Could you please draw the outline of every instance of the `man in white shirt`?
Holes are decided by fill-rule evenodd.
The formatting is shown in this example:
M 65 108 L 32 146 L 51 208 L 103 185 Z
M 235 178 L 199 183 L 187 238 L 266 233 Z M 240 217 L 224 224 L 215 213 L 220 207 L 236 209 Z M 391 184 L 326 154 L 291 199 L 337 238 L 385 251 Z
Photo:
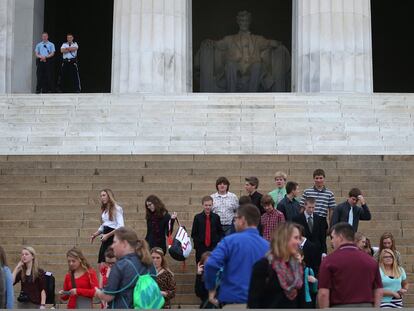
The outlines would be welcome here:
M 53 67 L 53 57 L 55 53 L 55 45 L 48 40 L 48 33 L 43 31 L 42 36 L 42 41 L 36 45 L 35 50 L 37 68 L 36 75 L 37 73 L 37 78 L 36 93 L 47 93 L 53 91 L 53 77 L 52 73 Z
M 78 44 L 74 40 L 74 36 L 70 32 L 67 36 L 67 42 L 62 44 L 61 49 L 63 56 L 62 68 L 61 73 L 61 88 L 62 92 L 67 93 L 73 92 L 80 93 L 81 88 L 78 68 L 77 61 Z
M 211 195 L 213 199 L 213 206 L 212 210 L 215 214 L 219 215 L 224 235 L 230 235 L 231 231 L 236 209 L 239 207 L 238 197 L 233 193 L 229 192 L 230 183 L 226 177 L 219 177 L 216 182 L 216 186 L 217 192 Z

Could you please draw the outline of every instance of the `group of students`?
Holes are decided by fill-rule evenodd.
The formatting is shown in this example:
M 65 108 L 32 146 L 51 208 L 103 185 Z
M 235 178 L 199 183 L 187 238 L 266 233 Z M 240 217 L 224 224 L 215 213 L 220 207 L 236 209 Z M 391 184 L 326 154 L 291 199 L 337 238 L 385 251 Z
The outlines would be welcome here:
M 197 266 L 195 292 L 201 300 L 200 308 L 242 305 L 257 308 L 316 307 L 318 282 L 322 293 L 328 288 L 321 287 L 321 276 L 324 286 L 337 286 L 321 274 L 327 255 L 326 237 L 328 232 L 337 231 L 339 249 L 347 243 L 377 259 L 376 268 L 380 279 L 375 286 L 384 288 L 382 306 L 402 306 L 402 298 L 408 288 L 405 272 L 401 266 L 401 258 L 391 234 L 385 234 L 381 239 L 379 249 L 376 253 L 368 246 L 366 237 L 357 232 L 359 220 L 370 220 L 371 215 L 361 191 L 356 188 L 351 189 L 349 197 L 344 203 L 336 205 L 334 195 L 325 185 L 325 172 L 320 169 L 314 171 L 314 186 L 304 191 L 302 199 L 298 200 L 299 186 L 296 182 L 287 182 L 287 175 L 280 171 L 275 174 L 276 189 L 265 195 L 258 193 L 259 180 L 255 177 L 246 178 L 245 189 L 248 195 L 239 198 L 229 191 L 231 183 L 224 176 L 216 180 L 216 193 L 202 198 L 203 211 L 194 217 L 191 235 L 194 245 Z M 170 214 L 161 200 L 154 194 L 145 199 L 147 230 L 146 239 L 140 239 L 132 229 L 125 228 L 123 209 L 116 202 L 113 192 L 109 189 L 100 191 L 101 225 L 91 236 L 92 243 L 99 235 L 101 242 L 98 258 L 100 281 L 80 250 L 75 248 L 68 251 L 67 256 L 69 270 L 60 293 L 62 300 L 68 300 L 68 308 L 80 308 L 91 305 L 94 296 L 102 301 L 102 307 L 131 308 L 133 304 L 133 288 L 132 283 L 137 276 L 148 273 L 156 279 L 167 308 L 171 307 L 171 301 L 175 295 L 174 274 L 169 270 L 165 256 L 167 252 L 167 236 L 171 234 L 177 214 Z M 18 302 L 18 308 L 44 307 L 46 300 L 44 273 L 38 266 L 38 259 L 33 248 L 25 247 L 22 251 L 21 260 L 12 273 L 7 267 L 4 250 L 0 251 L 1 271 L 4 276 L 7 307 L 11 307 L 10 284 L 22 283 L 21 296 L 27 296 L 26 301 Z M 318 306 L 329 306 L 344 304 L 341 300 L 331 300 L 327 305 L 322 295 Z M 367 303 L 377 304 L 373 294 Z

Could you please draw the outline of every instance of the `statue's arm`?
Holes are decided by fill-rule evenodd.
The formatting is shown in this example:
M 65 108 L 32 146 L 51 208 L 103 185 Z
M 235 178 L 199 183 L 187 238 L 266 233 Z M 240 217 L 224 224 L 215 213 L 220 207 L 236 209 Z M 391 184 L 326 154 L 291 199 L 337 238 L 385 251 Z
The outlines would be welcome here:
M 261 38 L 260 42 L 260 46 L 261 50 L 265 50 L 271 48 L 275 49 L 282 45 L 280 41 L 274 40 L 270 40 L 263 38 Z

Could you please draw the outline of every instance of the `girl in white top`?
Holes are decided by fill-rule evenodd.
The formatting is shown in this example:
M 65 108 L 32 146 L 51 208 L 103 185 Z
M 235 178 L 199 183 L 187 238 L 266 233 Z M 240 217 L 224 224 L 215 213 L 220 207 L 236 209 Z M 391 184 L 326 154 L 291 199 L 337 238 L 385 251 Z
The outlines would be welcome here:
M 109 189 L 105 189 L 100 192 L 101 208 L 101 225 L 97 231 L 91 235 L 91 244 L 97 236 L 101 235 L 101 241 L 102 243 L 99 251 L 98 262 L 99 264 L 105 262 L 105 253 L 106 249 L 112 245 L 114 236 L 114 231 L 119 228 L 124 226 L 123 209 L 115 201 L 113 192 Z

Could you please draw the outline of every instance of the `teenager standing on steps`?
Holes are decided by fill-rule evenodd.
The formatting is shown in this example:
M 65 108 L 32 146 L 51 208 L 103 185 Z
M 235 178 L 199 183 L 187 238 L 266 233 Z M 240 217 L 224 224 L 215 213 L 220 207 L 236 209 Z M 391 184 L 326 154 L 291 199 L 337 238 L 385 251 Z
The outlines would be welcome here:
M 105 261 L 105 251 L 112 245 L 114 237 L 114 230 L 124 226 L 124 222 L 123 211 L 122 207 L 117 204 L 114 197 L 113 191 L 109 189 L 105 189 L 100 192 L 101 210 L 102 214 L 101 219 L 102 224 L 96 232 L 91 235 L 91 244 L 97 236 L 101 235 L 101 241 L 102 243 L 99 251 L 98 260 L 99 265 Z
M 20 282 L 21 284 L 21 291 L 18 297 L 17 309 L 45 309 L 46 297 L 46 284 L 44 276 L 44 271 L 38 267 L 38 259 L 35 250 L 31 247 L 23 247 L 21 254 L 21 259 L 18 263 L 13 272 L 13 281 L 14 285 Z

